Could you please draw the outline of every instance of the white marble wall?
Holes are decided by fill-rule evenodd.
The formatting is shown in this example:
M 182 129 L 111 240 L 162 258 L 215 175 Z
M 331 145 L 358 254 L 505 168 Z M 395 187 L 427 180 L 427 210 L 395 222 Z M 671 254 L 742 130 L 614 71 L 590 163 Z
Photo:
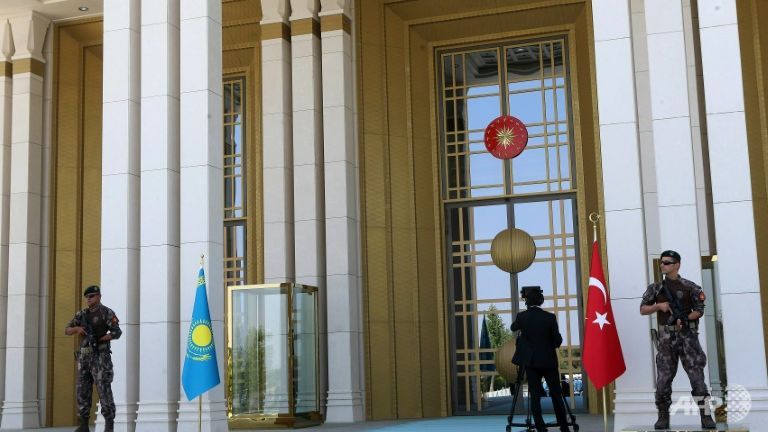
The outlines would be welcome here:
M 10 199 L 9 268 L 19 269 L 8 274 L 8 314 L 6 318 L 9 326 L 31 330 L 7 333 L 6 346 L 6 383 L 1 428 L 21 428 L 36 427 L 40 424 L 39 387 L 39 326 L 41 321 L 40 312 L 40 269 L 42 178 L 43 78 L 30 72 L 14 73 L 13 82 L 11 148 Z M 29 12 L 9 18 L 16 50 L 13 56 L 13 62 L 33 60 L 44 63 L 42 48 L 50 21 L 38 13 Z
M 181 172 L 180 177 L 181 209 L 180 310 L 181 314 L 179 363 L 183 364 L 186 354 L 187 338 L 194 304 L 199 266 L 199 258 L 202 253 L 209 265 L 205 265 L 209 305 L 221 384 L 202 395 L 203 431 L 228 431 L 225 403 L 226 348 L 224 344 L 223 218 L 224 214 L 223 187 L 222 62 L 221 0 L 197 0 L 184 2 L 181 9 L 180 42 L 180 80 L 181 108 L 180 127 L 181 141 L 180 160 Z M 182 389 L 179 405 L 178 432 L 198 430 L 198 400 L 188 401 Z
M 709 133 L 709 147 L 715 234 L 717 242 L 717 274 L 721 297 L 728 386 L 746 386 L 752 399 L 752 408 L 748 416 L 740 421 L 753 426 L 768 423 L 768 383 L 763 335 L 763 318 L 757 261 L 755 230 L 747 141 L 741 56 L 735 0 L 698 0 L 698 6 L 702 64 L 706 105 L 706 117 Z M 730 423 L 735 420 L 731 414 Z
M 10 173 L 11 151 L 12 76 L 5 76 L 4 71 L 0 71 L 0 317 L 7 317 L 8 273 L 8 247 L 10 204 Z M 10 66 L 13 53 L 12 36 L 10 24 L 6 19 L 0 25 L 0 60 Z M 0 404 L 5 398 L 6 330 L 7 321 L 0 318 Z M 2 414 L 0 410 L 0 423 Z
M 637 106 L 635 88 L 635 72 L 633 60 L 633 36 L 629 0 L 599 0 L 593 2 L 593 20 L 595 32 L 595 50 L 599 120 L 605 206 L 604 225 L 607 242 L 609 281 L 614 312 L 628 372 L 617 379 L 615 401 L 615 429 L 619 430 L 627 425 L 641 423 L 653 414 L 653 358 L 649 336 L 648 318 L 639 314 L 640 299 L 647 283 L 645 223 Z
M 342 29 L 322 32 L 323 111 L 326 221 L 325 226 L 328 241 L 325 253 L 327 262 L 327 334 L 328 354 L 328 392 L 326 417 L 328 422 L 349 422 L 363 420 L 365 416 L 363 401 L 364 379 L 364 363 L 362 339 L 362 324 L 359 233 L 358 170 L 356 144 L 354 107 L 355 91 L 352 36 Z M 341 15 L 353 22 L 350 2 L 346 0 L 323 0 L 320 17 Z
M 263 39 L 261 43 L 262 81 L 263 184 L 264 228 L 264 279 L 266 283 L 291 281 L 295 279 L 294 223 L 294 188 L 292 134 L 292 85 L 291 46 L 289 41 L 281 37 Z M 288 0 L 262 0 L 262 26 L 287 24 L 290 7 Z
M 179 239 L 180 235 L 179 202 L 179 0 L 143 0 L 141 4 L 141 86 L 140 251 L 140 345 L 139 406 L 136 431 L 175 431 L 180 386 L 179 267 Z
M 295 274 L 297 283 L 318 287 L 318 310 L 319 333 L 325 335 L 325 308 L 327 296 L 326 283 L 326 246 L 323 150 L 323 129 L 321 51 L 319 33 L 319 0 L 292 0 L 291 5 L 291 44 L 293 143 L 293 166 L 295 253 Z M 327 367 L 326 346 L 321 343 L 319 367 L 321 371 Z M 314 399 L 314 395 L 299 395 L 298 400 L 310 402 Z M 321 388 L 325 387 L 325 374 L 321 373 Z M 310 389 L 302 387 L 299 391 L 306 391 Z
M 123 334 L 119 342 L 112 344 L 112 360 L 117 365 L 112 388 L 116 406 L 115 431 L 134 431 L 139 391 L 139 349 L 140 316 L 139 291 L 140 259 L 140 195 L 141 181 L 140 164 L 141 150 L 140 146 L 141 100 L 140 39 L 141 21 L 140 0 L 105 0 L 104 7 L 102 166 L 101 285 L 107 302 L 119 318 Z M 100 416 L 99 428 L 104 427 Z

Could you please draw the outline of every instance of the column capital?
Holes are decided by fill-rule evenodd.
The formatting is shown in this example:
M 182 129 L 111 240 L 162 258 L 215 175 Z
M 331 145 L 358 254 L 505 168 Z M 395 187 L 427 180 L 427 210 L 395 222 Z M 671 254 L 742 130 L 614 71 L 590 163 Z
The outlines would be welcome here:
M 262 10 L 262 17 L 261 24 L 286 23 L 290 14 L 290 5 L 289 0 L 261 0 Z
M 321 9 L 320 16 L 335 15 L 342 14 L 348 17 L 350 16 L 350 0 L 321 0 Z
M 1 23 L 2 29 L 0 29 L 0 52 L 3 56 L 0 56 L 0 60 L 5 62 L 10 61 L 15 52 L 15 49 L 12 32 L 10 21 L 9 22 L 6 18 L 5 22 Z
M 42 51 L 45 40 L 45 36 L 51 20 L 38 12 L 31 11 L 26 13 L 10 17 L 9 18 L 14 44 L 16 49 L 13 55 L 13 60 L 32 59 L 44 63 L 45 59 Z
M 290 20 L 293 21 L 303 19 L 309 19 L 317 17 L 318 12 L 320 7 L 319 0 L 290 0 L 291 12 Z

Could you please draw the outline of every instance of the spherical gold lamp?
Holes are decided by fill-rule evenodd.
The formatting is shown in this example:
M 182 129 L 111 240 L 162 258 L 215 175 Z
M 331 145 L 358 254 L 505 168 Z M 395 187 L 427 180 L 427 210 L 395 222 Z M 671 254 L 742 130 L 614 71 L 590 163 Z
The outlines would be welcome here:
M 494 264 L 501 269 L 510 273 L 518 273 L 528 268 L 532 263 L 535 258 L 536 252 L 535 242 L 529 234 L 522 230 L 514 228 L 503 230 L 494 237 L 491 246 L 491 257 Z
M 518 369 L 517 365 L 513 364 L 512 361 L 516 348 L 516 339 L 510 339 L 498 348 L 495 357 L 495 361 L 496 371 L 509 383 L 515 383 L 517 379 Z

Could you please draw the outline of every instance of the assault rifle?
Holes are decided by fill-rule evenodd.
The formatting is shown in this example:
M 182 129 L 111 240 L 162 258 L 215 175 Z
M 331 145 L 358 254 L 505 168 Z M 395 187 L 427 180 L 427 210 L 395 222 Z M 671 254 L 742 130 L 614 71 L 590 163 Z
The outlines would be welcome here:
M 669 300 L 670 307 L 671 311 L 671 315 L 667 321 L 668 326 L 676 325 L 678 320 L 680 320 L 683 326 L 688 327 L 688 311 L 684 310 L 679 298 L 677 296 L 673 296 L 671 292 L 666 285 L 666 278 L 662 283 L 662 292 Z

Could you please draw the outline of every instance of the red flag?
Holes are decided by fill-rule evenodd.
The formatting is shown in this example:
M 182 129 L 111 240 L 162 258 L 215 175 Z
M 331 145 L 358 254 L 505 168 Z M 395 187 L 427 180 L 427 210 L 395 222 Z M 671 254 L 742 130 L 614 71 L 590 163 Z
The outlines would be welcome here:
M 582 358 L 584 369 L 592 382 L 598 390 L 613 381 L 625 372 L 626 368 L 608 292 L 605 286 L 605 280 L 597 241 L 593 245 L 589 283 Z

